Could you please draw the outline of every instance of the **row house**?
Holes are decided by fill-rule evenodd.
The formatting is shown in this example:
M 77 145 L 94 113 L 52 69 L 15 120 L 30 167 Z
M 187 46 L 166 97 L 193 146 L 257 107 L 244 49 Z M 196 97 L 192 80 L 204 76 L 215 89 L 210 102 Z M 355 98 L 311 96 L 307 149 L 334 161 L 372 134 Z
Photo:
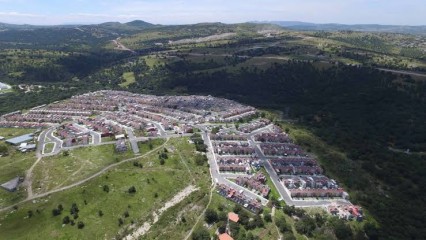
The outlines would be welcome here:
M 268 156 L 306 156 L 306 153 L 298 146 L 294 144 L 288 143 L 261 143 L 260 146 L 264 154 Z
M 235 134 L 217 133 L 219 134 L 210 134 L 210 139 L 216 141 L 247 141 L 247 136 Z
M 312 158 L 308 157 L 287 157 L 283 158 L 274 158 L 270 159 L 270 161 L 273 166 L 316 166 L 318 165 L 316 160 Z
M 250 211 L 257 214 L 258 213 L 262 210 L 262 206 L 261 203 L 254 199 L 252 199 L 248 197 L 242 193 L 238 192 L 234 189 L 226 185 L 222 184 L 221 184 L 217 186 L 218 194 L 236 203 L 241 205 Z
M 289 135 L 285 133 L 262 133 L 255 136 L 255 140 L 259 142 L 274 143 L 290 143 L 291 141 Z
M 88 116 L 92 115 L 92 112 L 88 111 L 84 111 L 68 110 L 62 110 L 56 109 L 58 110 L 42 109 L 33 109 L 29 111 L 32 114 L 37 114 L 52 115 L 56 115 L 75 116 L 80 116 L 80 117 L 84 116 Z
M 269 194 L 270 190 L 269 186 L 265 185 L 266 179 L 266 177 L 262 174 L 258 174 L 258 175 L 251 177 L 245 177 L 247 176 L 241 177 L 237 177 L 235 182 L 239 185 L 249 189 L 252 189 L 260 193 L 260 195 L 266 198 Z M 258 180 L 261 179 L 263 180 L 263 182 Z
M 0 121 L 0 127 L 7 128 L 12 128 L 16 127 L 23 128 L 46 128 L 50 126 L 50 124 L 48 123 L 29 122 L 8 121 Z
M 318 166 L 312 166 L 314 167 L 306 166 L 273 166 L 274 170 L 276 171 L 278 175 L 297 175 L 302 174 L 313 175 L 322 174 L 323 172 L 323 170 Z
M 240 131 L 246 133 L 250 133 L 256 130 L 266 126 L 270 124 L 270 120 L 266 119 L 258 119 L 260 120 L 253 121 L 249 123 L 242 125 L 237 129 Z
M 229 158 L 224 157 L 226 158 L 220 158 L 217 160 L 218 168 L 219 166 L 219 171 L 224 172 L 244 172 L 249 173 L 251 169 L 250 166 L 251 162 L 255 159 L 253 158 L 237 158 L 233 157 Z
M 285 176 L 287 177 L 283 177 L 283 182 L 285 186 L 289 189 L 303 189 L 307 188 L 316 189 L 322 189 L 326 188 L 329 189 L 333 189 L 338 188 L 338 186 L 335 180 L 327 178 L 328 177 L 322 176 L 290 176 L 292 177 Z
M 306 197 L 343 197 L 345 192 L 342 188 L 337 188 L 339 189 L 289 189 L 289 191 L 291 195 L 291 197 L 301 198 Z

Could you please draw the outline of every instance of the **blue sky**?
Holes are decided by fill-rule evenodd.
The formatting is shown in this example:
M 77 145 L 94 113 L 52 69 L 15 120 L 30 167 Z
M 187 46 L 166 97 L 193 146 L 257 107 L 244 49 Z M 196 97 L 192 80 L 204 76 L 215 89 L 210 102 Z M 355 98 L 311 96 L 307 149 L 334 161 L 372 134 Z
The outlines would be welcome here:
M 183 24 L 203 22 L 215 22 L 234 23 L 258 20 L 277 20 L 300 21 L 320 23 L 342 23 L 347 24 L 368 23 L 404 25 L 426 25 L 426 0 L 185 0 L 94 0 L 0 0 L 0 22 L 14 23 L 43 24 L 85 23 L 98 23 L 108 21 L 126 22 L 138 19 L 158 24 Z

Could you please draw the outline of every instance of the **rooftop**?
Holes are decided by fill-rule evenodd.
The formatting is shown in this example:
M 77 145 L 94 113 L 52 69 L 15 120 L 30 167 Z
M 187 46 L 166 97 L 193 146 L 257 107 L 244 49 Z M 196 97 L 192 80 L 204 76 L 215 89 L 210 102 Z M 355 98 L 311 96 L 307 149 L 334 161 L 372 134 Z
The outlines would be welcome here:
M 10 139 L 6 140 L 6 142 L 14 145 L 19 145 L 20 143 L 27 142 L 33 140 L 33 138 L 34 134 L 28 134 L 20 136 Z
M 239 217 L 238 214 L 237 214 L 233 212 L 229 212 L 228 215 L 229 220 L 230 220 L 237 223 L 239 221 Z
M 221 234 L 219 236 L 219 240 L 233 240 L 233 238 L 226 233 Z

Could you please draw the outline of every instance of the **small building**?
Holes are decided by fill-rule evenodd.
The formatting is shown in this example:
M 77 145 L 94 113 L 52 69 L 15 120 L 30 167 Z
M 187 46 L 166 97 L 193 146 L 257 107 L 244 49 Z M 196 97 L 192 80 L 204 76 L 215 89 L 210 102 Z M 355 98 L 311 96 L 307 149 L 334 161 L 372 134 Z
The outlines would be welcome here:
M 6 144 L 7 143 L 17 146 L 23 143 L 25 143 L 33 140 L 34 134 L 30 133 L 32 134 L 28 134 L 20 136 L 10 139 L 6 140 Z
M 118 140 L 115 145 L 115 148 L 116 152 L 126 152 L 127 150 L 127 146 L 125 140 L 121 139 L 122 140 Z
M 36 149 L 36 144 L 28 144 L 24 143 L 19 147 L 19 151 L 24 152 L 35 151 Z
M 115 138 L 116 140 L 125 139 L 125 135 L 123 134 L 118 134 L 120 135 L 115 135 Z
M 229 234 L 225 233 L 219 235 L 219 240 L 233 240 L 233 239 Z
M 237 223 L 239 220 L 239 215 L 233 212 L 229 212 L 228 215 L 228 219 L 233 222 Z
M 7 182 L 0 185 L 2 188 L 10 192 L 12 192 L 16 191 L 17 188 L 21 180 L 20 177 L 15 177 L 15 178 Z

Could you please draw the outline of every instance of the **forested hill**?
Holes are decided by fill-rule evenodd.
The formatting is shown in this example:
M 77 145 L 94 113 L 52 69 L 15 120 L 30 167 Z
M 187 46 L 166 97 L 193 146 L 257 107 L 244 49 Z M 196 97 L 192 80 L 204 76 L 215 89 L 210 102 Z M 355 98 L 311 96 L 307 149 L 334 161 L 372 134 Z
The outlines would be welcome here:
M 297 30 L 314 31 L 354 31 L 373 32 L 377 32 L 400 33 L 405 34 L 426 35 L 426 25 L 418 26 L 394 25 L 365 24 L 355 24 L 351 25 L 331 23 L 327 24 L 320 24 L 304 22 L 290 21 L 271 21 L 262 23 L 269 23 L 279 25 L 285 27 L 289 29 Z

